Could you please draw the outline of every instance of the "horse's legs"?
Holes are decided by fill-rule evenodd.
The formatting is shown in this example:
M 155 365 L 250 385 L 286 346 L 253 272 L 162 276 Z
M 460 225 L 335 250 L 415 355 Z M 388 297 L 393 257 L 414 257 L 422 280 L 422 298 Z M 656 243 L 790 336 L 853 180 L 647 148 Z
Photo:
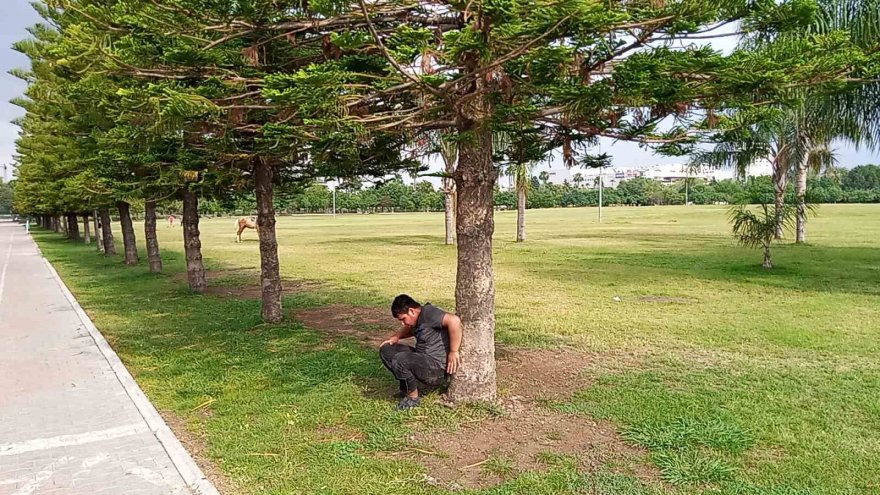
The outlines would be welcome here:
M 241 225 L 239 225 L 236 237 L 238 243 L 239 242 L 240 244 L 241 240 L 241 236 L 242 232 L 244 229 Z

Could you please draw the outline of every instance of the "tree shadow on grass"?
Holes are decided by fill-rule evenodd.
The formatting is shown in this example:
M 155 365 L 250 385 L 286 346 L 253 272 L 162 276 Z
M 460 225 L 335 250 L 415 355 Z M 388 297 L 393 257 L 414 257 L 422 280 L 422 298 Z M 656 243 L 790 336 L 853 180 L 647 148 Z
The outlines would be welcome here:
M 385 378 L 386 372 L 372 349 L 358 343 L 340 340 L 329 346 L 320 335 L 292 322 L 276 325 L 261 324 L 259 301 L 192 294 L 173 272 L 183 270 L 183 262 L 166 263 L 166 275 L 149 274 L 145 266 L 126 267 L 113 258 L 106 258 L 97 253 L 92 256 L 53 234 L 35 233 L 46 256 L 53 261 L 82 304 L 94 315 L 114 347 L 139 378 L 144 381 L 166 407 L 185 413 L 211 397 L 217 399 L 212 408 L 222 407 L 223 398 L 244 403 L 256 400 L 261 391 L 274 391 L 259 398 L 268 403 L 288 401 L 310 402 L 308 397 L 334 387 L 357 388 L 351 377 L 366 377 L 377 382 Z

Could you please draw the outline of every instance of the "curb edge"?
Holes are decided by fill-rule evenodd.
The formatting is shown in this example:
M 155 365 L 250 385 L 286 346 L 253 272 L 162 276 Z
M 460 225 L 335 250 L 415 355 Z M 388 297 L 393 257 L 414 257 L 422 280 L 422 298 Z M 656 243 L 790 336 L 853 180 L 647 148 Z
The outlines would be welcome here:
M 208 479 L 140 388 L 115 352 L 79 304 L 49 260 L 42 257 L 53 277 L 108 363 L 121 384 L 150 429 L 169 456 L 175 468 L 192 491 L 198 495 L 221 495 Z

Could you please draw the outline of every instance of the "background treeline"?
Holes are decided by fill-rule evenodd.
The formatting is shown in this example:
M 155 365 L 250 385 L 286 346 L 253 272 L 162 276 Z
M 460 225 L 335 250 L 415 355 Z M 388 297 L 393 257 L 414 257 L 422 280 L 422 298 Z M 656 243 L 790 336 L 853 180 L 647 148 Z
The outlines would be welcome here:
M 636 206 L 696 204 L 700 205 L 748 203 L 754 204 L 773 202 L 774 189 L 770 176 L 751 178 L 745 181 L 727 180 L 710 183 L 697 179 L 668 184 L 645 178 L 635 178 L 621 182 L 616 188 L 606 187 L 603 192 L 603 204 Z M 336 211 L 342 213 L 360 213 L 444 211 L 444 192 L 427 181 L 418 181 L 415 187 L 399 178 L 376 184 L 366 185 L 356 181 L 343 183 L 336 191 Z M 880 203 L 880 165 L 861 165 L 849 170 L 834 168 L 808 182 L 808 200 L 812 203 Z M 599 189 L 570 183 L 556 184 L 532 176 L 527 197 L 527 209 L 544 208 L 597 206 L 599 201 Z M 279 192 L 275 199 L 275 209 L 281 213 L 323 213 L 333 211 L 333 191 L 323 184 L 313 184 L 304 190 L 293 192 Z M 245 196 L 224 201 L 202 201 L 198 207 L 202 215 L 249 215 L 257 208 L 253 196 Z M 496 189 L 494 199 L 495 206 L 502 209 L 516 209 L 516 191 Z M 794 186 L 790 182 L 785 190 L 788 202 L 794 202 Z M 179 211 L 177 201 L 166 205 L 166 212 Z

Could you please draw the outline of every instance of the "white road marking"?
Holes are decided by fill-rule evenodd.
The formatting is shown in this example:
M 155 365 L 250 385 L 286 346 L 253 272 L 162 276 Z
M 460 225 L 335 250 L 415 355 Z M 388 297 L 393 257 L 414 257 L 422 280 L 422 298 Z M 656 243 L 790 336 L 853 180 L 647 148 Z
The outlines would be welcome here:
M 4 456 L 17 455 L 22 453 L 83 444 L 113 439 L 144 433 L 150 431 L 145 422 L 129 425 L 78 434 L 64 435 L 54 437 L 7 444 L 0 444 L 0 457 Z
M 24 485 L 11 495 L 29 495 L 39 488 L 42 484 L 53 476 L 57 467 L 61 467 L 69 462 L 71 458 L 69 457 L 61 457 L 53 462 L 35 475 L 32 481 Z
M 90 469 L 96 465 L 109 459 L 109 453 L 100 453 L 97 455 L 86 459 L 81 463 L 82 468 L 86 469 Z
M 165 486 L 173 489 L 172 493 L 176 494 L 179 493 L 183 493 L 184 489 L 178 485 L 169 481 L 159 473 L 147 468 L 140 466 L 135 466 L 127 469 L 125 474 L 132 474 L 156 486 Z
M 0 303 L 2 303 L 3 294 L 7 272 L 8 267 L 11 256 L 13 245 L 14 232 L 10 234 L 9 243 L 9 247 L 7 251 L 5 260 L 2 268 L 2 272 L 0 272 Z

